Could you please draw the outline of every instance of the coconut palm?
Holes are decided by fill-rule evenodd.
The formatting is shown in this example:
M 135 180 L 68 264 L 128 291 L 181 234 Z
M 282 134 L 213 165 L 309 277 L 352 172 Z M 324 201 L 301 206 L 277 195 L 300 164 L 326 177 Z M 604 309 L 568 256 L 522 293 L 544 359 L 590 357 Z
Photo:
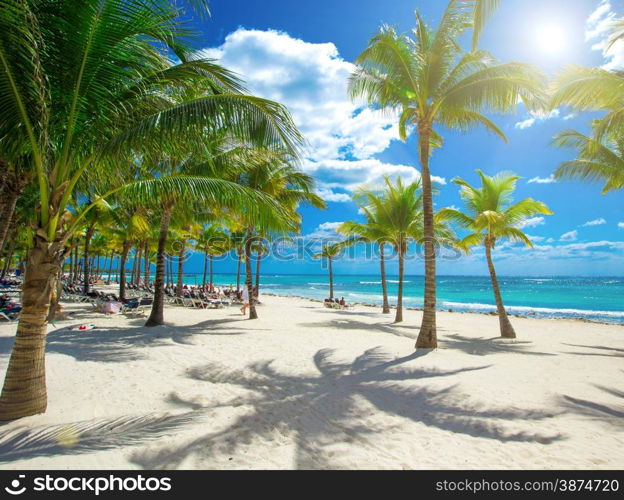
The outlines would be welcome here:
M 374 199 L 378 199 L 378 195 L 373 191 L 364 188 L 359 190 L 357 194 L 354 198 L 360 201 L 359 205 L 367 221 L 363 223 L 352 221 L 346 221 L 337 228 L 337 232 L 349 237 L 344 244 L 349 245 L 359 242 L 365 242 L 375 244 L 379 247 L 380 269 L 383 302 L 382 307 L 382 313 L 387 314 L 391 313 L 388 298 L 385 264 L 385 247 L 387 243 L 392 241 L 392 237 L 388 233 L 388 228 L 383 227 L 378 220 L 378 216 L 374 210 L 375 201 L 371 202 Z
M 324 243 L 320 252 L 313 255 L 313 258 L 327 261 L 329 277 L 329 300 L 334 300 L 333 271 L 332 262 L 344 251 L 344 245 L 340 242 L 335 242 L 333 243 Z
M 553 142 L 556 146 L 576 150 L 577 158 L 562 163 L 555 172 L 555 179 L 567 178 L 591 181 L 598 181 L 606 183 L 602 190 L 603 194 L 624 188 L 624 136 L 619 134 L 608 135 L 601 138 L 591 137 L 573 130 L 567 130 L 558 134 Z
M 397 255 L 399 279 L 397 297 L 397 304 L 395 318 L 396 323 L 403 321 L 403 301 L 404 267 L 405 257 L 410 240 L 422 241 L 423 232 L 422 217 L 423 200 L 421 182 L 415 182 L 405 184 L 400 177 L 394 183 L 386 176 L 384 191 L 380 197 L 369 197 L 369 210 L 375 213 L 377 223 L 383 228 L 386 235 L 393 246 Z
M 612 71 L 602 68 L 591 68 L 575 65 L 569 65 L 554 80 L 551 101 L 551 108 L 566 105 L 577 111 L 607 111 L 606 115 L 594 123 L 594 131 L 599 139 L 607 135 L 621 134 L 624 129 L 624 71 Z
M 441 219 L 452 221 L 472 232 L 458 242 L 457 246 L 469 252 L 471 247 L 478 245 L 484 246 L 498 313 L 501 337 L 508 338 L 515 338 L 516 334 L 509 320 L 504 307 L 492 257 L 492 252 L 499 240 L 504 239 L 523 243 L 529 247 L 533 246 L 529 238 L 518 227 L 523 221 L 537 214 L 553 215 L 544 203 L 528 198 L 512 205 L 512 195 L 519 177 L 511 173 L 503 172 L 491 177 L 477 169 L 481 182 L 481 187 L 474 187 L 459 177 L 452 181 L 461 187 L 460 193 L 466 208 L 466 212 L 448 208 L 440 211 L 438 215 Z
M 22 297 L 23 308 L 0 399 L 0 420 L 9 420 L 46 411 L 47 403 L 44 365 L 46 318 L 55 281 L 67 252 L 66 244 L 94 205 L 80 204 L 81 210 L 70 224 L 63 218 L 77 193 L 76 186 L 87 170 L 99 170 L 113 177 L 116 172 L 134 169 L 140 151 L 188 151 L 190 143 L 202 148 L 205 138 L 229 126 L 230 133 L 260 145 L 275 144 L 294 151 L 301 139 L 286 110 L 277 103 L 243 94 L 240 83 L 230 72 L 208 60 L 189 59 L 190 50 L 185 44 L 190 31 L 183 21 L 184 12 L 175 1 L 146 2 L 138 0 L 4 0 L 0 5 L 0 122 L 3 130 L 0 145 L 0 157 L 13 161 L 25 153 L 31 157 L 40 208 L 28 257 Z M 250 195 L 248 190 L 224 181 L 164 176 L 152 179 L 139 180 L 99 195 L 103 198 L 122 193 L 143 202 L 165 194 L 201 198 L 216 205 L 238 205 Z M 204 96 L 179 100 L 187 89 L 202 88 Z M 261 211 L 274 204 L 260 198 Z M 206 8 L 206 0 L 191 2 L 199 8 Z M 171 51 L 182 62 L 172 66 Z
M 479 50 L 463 53 L 459 41 L 462 35 L 475 26 L 480 33 L 485 19 L 496 3 L 486 0 L 477 3 L 459 0 L 450 0 L 436 31 L 430 29 L 416 11 L 417 23 L 412 35 L 403 35 L 384 25 L 356 60 L 356 68 L 350 80 L 349 91 L 353 99 L 365 98 L 369 105 L 382 109 L 396 111 L 399 116 L 400 136 L 404 141 L 412 130 L 417 134 L 422 179 L 425 257 L 424 313 L 416 347 L 432 348 L 437 346 L 436 322 L 435 237 L 431 176 L 429 162 L 432 147 L 441 145 L 441 136 L 434 126 L 463 131 L 480 126 L 505 140 L 505 135 L 483 112 L 513 112 L 520 100 L 531 110 L 545 106 L 544 77 L 535 67 L 520 63 L 499 63 L 487 51 Z M 475 8 L 483 9 L 478 13 Z
M 246 211 L 241 214 L 241 219 L 247 230 L 245 238 L 243 255 L 245 260 L 246 280 L 245 284 L 250 298 L 249 319 L 257 319 L 257 313 L 254 302 L 252 270 L 251 261 L 253 251 L 260 238 L 256 232 L 262 234 L 270 230 L 286 233 L 299 230 L 300 217 L 297 213 L 298 206 L 302 203 L 308 203 L 318 208 L 325 208 L 325 202 L 313 192 L 314 180 L 311 176 L 301 171 L 298 167 L 296 157 L 283 150 L 254 149 L 250 151 L 249 163 L 247 169 L 240 178 L 240 182 L 248 187 L 264 194 L 277 202 L 283 209 L 286 216 L 282 218 L 264 222 L 249 218 Z
M 213 286 L 213 261 L 214 257 L 223 255 L 229 251 L 230 247 L 229 237 L 223 229 L 215 225 L 210 224 L 201 231 L 196 243 L 196 248 L 204 254 L 204 264 L 202 285 L 205 287 L 207 283 L 207 272 L 209 267 L 209 286 L 211 290 Z

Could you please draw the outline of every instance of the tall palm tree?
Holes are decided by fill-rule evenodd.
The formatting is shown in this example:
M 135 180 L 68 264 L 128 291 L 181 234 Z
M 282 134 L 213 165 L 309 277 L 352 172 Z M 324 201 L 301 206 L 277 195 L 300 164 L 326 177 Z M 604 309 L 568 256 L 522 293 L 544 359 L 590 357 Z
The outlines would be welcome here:
M 398 268 L 399 278 L 395 319 L 396 323 L 403 321 L 403 301 L 404 267 L 405 257 L 410 240 L 422 241 L 422 206 L 423 201 L 421 183 L 417 181 L 406 185 L 399 177 L 394 184 L 387 176 L 385 182 L 385 188 L 381 197 L 369 197 L 369 210 L 375 213 L 377 222 L 383 229 L 390 242 L 394 247 L 398 260 Z
M 298 167 L 296 157 L 283 150 L 256 149 L 251 151 L 250 164 L 239 180 L 248 187 L 264 194 L 277 202 L 283 209 L 285 216 L 281 218 L 263 222 L 248 217 L 246 210 L 241 216 L 247 231 L 244 244 L 244 253 L 246 276 L 246 285 L 250 299 L 254 297 L 251 260 L 254 247 L 258 244 L 260 239 L 257 233 L 262 234 L 270 230 L 281 232 L 290 232 L 299 230 L 300 217 L 297 213 L 298 206 L 302 203 L 308 203 L 318 208 L 325 208 L 325 202 L 313 192 L 314 180 L 311 176 L 301 171 Z M 254 301 L 250 300 L 249 319 L 257 319 L 257 313 Z
M 344 245 L 338 241 L 333 243 L 324 243 L 322 247 L 321 252 L 313 255 L 313 258 L 318 259 L 322 259 L 326 260 L 328 265 L 329 281 L 329 299 L 334 300 L 333 269 L 333 260 L 341 254 L 344 249 Z
M 67 253 L 66 245 L 94 204 L 83 204 L 73 223 L 65 221 L 66 208 L 77 194 L 76 186 L 87 170 L 98 169 L 113 177 L 117 171 L 133 170 L 140 151 L 168 150 L 183 156 L 192 142 L 199 149 L 207 136 L 229 126 L 231 133 L 260 145 L 275 144 L 295 150 L 301 138 L 286 110 L 277 103 L 243 94 L 240 83 L 230 72 L 208 60 L 189 59 L 188 28 L 183 21 L 184 12 L 175 1 L 146 2 L 139 0 L 8 0 L 0 3 L 0 121 L 3 125 L 0 156 L 11 161 L 25 153 L 31 157 L 40 208 L 28 257 L 22 297 L 23 308 L 0 399 L 0 420 L 10 420 L 46 411 L 45 356 L 46 318 L 56 278 Z M 249 195 L 239 186 L 216 180 L 164 176 L 153 179 L 138 180 L 101 194 L 102 199 L 117 193 L 145 201 L 165 194 L 201 198 L 216 205 L 234 206 Z M 188 99 L 170 99 L 198 86 L 204 90 L 204 96 Z M 194 0 L 195 7 L 206 8 L 206 0 Z M 182 62 L 172 66 L 171 52 Z
M 567 130 L 558 134 L 553 142 L 556 146 L 575 150 L 578 158 L 562 163 L 555 172 L 555 178 L 569 178 L 590 181 L 600 181 L 605 183 L 602 190 L 603 194 L 624 188 L 624 135 L 618 134 L 610 134 L 600 138 L 588 136 L 573 130 Z
M 519 177 L 510 173 L 503 172 L 491 177 L 477 169 L 481 182 L 481 187 L 474 187 L 459 177 L 452 181 L 461 187 L 460 193 L 466 208 L 466 212 L 448 208 L 440 211 L 438 215 L 441 219 L 453 221 L 471 232 L 456 245 L 469 253 L 471 246 L 480 245 L 485 246 L 485 252 L 495 298 L 499 320 L 501 337 L 508 338 L 515 338 L 516 334 L 510 322 L 504 307 L 492 257 L 492 252 L 499 240 L 506 239 L 523 243 L 529 247 L 533 246 L 529 238 L 517 226 L 525 220 L 537 214 L 553 215 L 544 203 L 528 198 L 511 205 L 512 195 Z
M 535 67 L 520 63 L 498 63 L 487 51 L 477 50 L 463 53 L 459 40 L 473 26 L 479 34 L 488 13 L 492 11 L 496 3 L 488 0 L 482 2 L 450 0 L 436 31 L 430 29 L 416 11 L 417 23 L 412 35 L 403 35 L 384 25 L 356 60 L 356 68 L 350 80 L 349 91 L 353 99 L 364 97 L 368 103 L 377 108 L 396 111 L 399 116 L 400 136 L 404 141 L 413 130 L 417 135 L 422 179 L 425 259 L 424 315 L 415 347 L 437 348 L 436 319 L 436 274 L 434 214 L 429 161 L 432 147 L 441 145 L 441 137 L 435 125 L 448 129 L 464 131 L 480 126 L 505 140 L 505 134 L 481 112 L 512 112 L 521 100 L 530 110 L 545 106 L 545 78 Z
M 385 245 L 393 240 L 387 228 L 380 223 L 378 214 L 374 210 L 375 202 L 371 203 L 374 198 L 379 199 L 378 195 L 373 191 L 365 189 L 359 189 L 355 198 L 358 203 L 367 221 L 363 223 L 352 221 L 346 221 L 337 228 L 337 232 L 349 237 L 344 244 L 349 245 L 359 242 L 364 242 L 376 244 L 379 249 L 381 282 L 383 299 L 382 308 L 382 313 L 386 314 L 390 314 L 385 266 Z

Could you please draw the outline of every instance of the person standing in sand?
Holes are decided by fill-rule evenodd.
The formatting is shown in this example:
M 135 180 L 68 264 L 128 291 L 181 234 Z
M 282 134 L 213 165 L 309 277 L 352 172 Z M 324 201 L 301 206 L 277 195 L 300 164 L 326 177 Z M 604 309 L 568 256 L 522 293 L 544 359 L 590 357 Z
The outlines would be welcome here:
M 250 306 L 250 302 L 248 289 L 245 285 L 242 290 L 242 296 L 243 306 L 241 307 L 241 311 L 244 316 L 246 313 L 246 309 Z

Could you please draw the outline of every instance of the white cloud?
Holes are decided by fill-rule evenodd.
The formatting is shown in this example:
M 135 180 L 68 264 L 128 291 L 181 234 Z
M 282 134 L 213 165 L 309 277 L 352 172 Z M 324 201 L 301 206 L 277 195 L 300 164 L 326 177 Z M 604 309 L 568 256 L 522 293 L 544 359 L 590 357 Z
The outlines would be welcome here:
M 515 128 L 518 129 L 523 130 L 532 126 L 533 126 L 537 119 L 533 118 L 529 118 L 529 119 L 519 122 L 515 123 Z
M 518 247 L 508 248 L 503 251 L 498 253 L 497 257 L 521 262 L 525 262 L 529 255 L 531 259 L 538 260 L 579 259 L 585 262 L 592 260 L 605 259 L 616 259 L 618 263 L 622 261 L 622 251 L 624 251 L 624 242 L 600 241 L 595 242 L 577 243 L 568 243 L 561 245 L 536 245 L 532 248 L 526 247 Z M 553 243 L 552 239 L 548 239 L 546 243 Z
M 400 177 L 405 182 L 413 182 L 420 179 L 420 172 L 411 166 L 385 163 L 377 159 L 368 159 L 347 161 L 338 159 L 326 160 L 321 162 L 303 161 L 304 170 L 318 179 L 322 179 L 320 189 L 341 189 L 352 191 L 362 184 L 374 186 L 381 185 L 386 175 L 393 181 Z M 432 181 L 442 185 L 446 184 L 446 179 L 436 176 L 432 176 Z
M 305 235 L 305 238 L 311 239 L 328 240 L 338 240 L 341 238 L 335 230 L 343 223 L 341 222 L 326 222 L 321 224 L 311 233 Z
M 559 117 L 560 113 L 559 109 L 555 109 L 547 113 L 543 111 L 530 112 L 530 117 L 523 121 L 517 122 L 514 127 L 517 129 L 523 130 L 532 126 L 537 122 L 540 122 Z
M 557 182 L 553 175 L 550 176 L 546 178 L 536 177 L 535 177 L 526 182 L 532 185 L 532 183 L 543 184 L 555 183 Z
M 546 240 L 546 238 L 541 236 L 532 235 L 528 235 L 527 233 L 527 237 L 533 242 L 541 242 Z
M 538 217 L 540 216 L 537 217 L 529 218 L 523 221 L 517 225 L 517 228 L 520 229 L 529 228 L 533 228 L 545 224 L 544 217 Z
M 352 199 L 351 195 L 344 193 L 338 193 L 331 189 L 327 188 L 319 188 L 315 191 L 317 195 L 327 202 L 350 202 Z
M 241 75 L 252 93 L 285 104 L 308 142 L 303 168 L 318 179 L 318 194 L 328 201 L 349 202 L 349 192 L 362 183 L 379 183 L 385 174 L 394 178 L 401 176 L 407 181 L 419 178 L 419 171 L 413 166 L 389 164 L 373 158 L 386 150 L 392 141 L 398 139 L 397 118 L 351 102 L 347 95 L 348 78 L 355 66 L 340 57 L 334 43 L 310 43 L 292 37 L 286 33 L 272 30 L 265 31 L 240 28 L 228 35 L 221 47 L 201 50 L 199 56 L 218 59 L 223 65 Z M 435 177 L 436 182 L 445 183 L 443 178 Z
M 565 115 L 563 118 L 564 121 L 569 121 L 567 120 L 573 119 L 577 116 L 579 116 L 575 113 L 572 113 Z
M 578 231 L 574 230 L 569 232 L 565 233 L 560 237 L 560 241 L 576 241 L 578 237 Z
M 586 25 L 585 36 L 586 42 L 593 42 L 592 49 L 601 52 L 606 62 L 602 67 L 606 69 L 620 69 L 624 67 L 624 41 L 620 40 L 608 48 L 608 41 L 611 30 L 611 26 L 617 15 L 612 6 L 610 0 L 603 0 L 587 19 Z
M 603 225 L 607 223 L 607 222 L 604 218 L 600 218 L 594 220 L 588 221 L 581 226 L 583 227 L 587 227 Z
M 616 225 L 618 225 L 618 228 L 623 229 L 624 229 L 624 222 L 620 222 Z

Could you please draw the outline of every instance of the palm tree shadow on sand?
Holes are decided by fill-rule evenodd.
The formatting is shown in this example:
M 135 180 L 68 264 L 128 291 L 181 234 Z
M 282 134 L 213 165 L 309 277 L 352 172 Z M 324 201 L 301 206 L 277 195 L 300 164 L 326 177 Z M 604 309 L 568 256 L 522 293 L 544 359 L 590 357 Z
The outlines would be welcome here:
M 232 384 L 250 393 L 219 404 L 202 407 L 207 410 L 246 406 L 250 411 L 234 419 L 227 428 L 184 443 L 138 451 L 131 458 L 131 462 L 148 469 L 176 468 L 190 456 L 226 460 L 254 440 L 277 441 L 277 445 L 293 443 L 295 448 L 294 467 L 298 469 L 322 469 L 339 467 L 332 460 L 331 446 L 342 443 L 358 443 L 373 448 L 376 455 L 398 462 L 387 447 L 375 445 L 369 436 L 393 428 L 371 421 L 371 407 L 394 417 L 400 417 L 429 426 L 459 434 L 497 440 L 502 442 L 515 441 L 548 444 L 563 437 L 559 434 L 541 434 L 535 428 L 536 422 L 555 416 L 554 412 L 498 408 L 489 409 L 473 402 L 453 384 L 441 389 L 428 388 L 423 382 L 488 368 L 483 366 L 444 371 L 400 366 L 429 353 L 425 350 L 403 358 L 392 358 L 378 347 L 366 351 L 350 363 L 337 360 L 333 349 L 318 350 L 313 360 L 319 374 L 315 376 L 285 374 L 274 368 L 271 361 L 257 362 L 238 370 L 214 363 L 193 368 L 188 372 L 191 378 L 213 384 Z M 507 422 L 512 420 L 516 429 L 518 421 L 526 423 L 526 430 L 510 430 Z M 186 402 L 191 408 L 199 410 L 199 399 Z M 185 402 L 178 395 L 172 397 L 179 405 Z
M 159 438 L 189 424 L 199 414 L 189 411 L 179 415 L 155 414 L 136 416 L 125 416 L 113 419 L 85 421 L 74 423 L 30 428 L 22 426 L 10 429 L 0 433 L 0 463 L 41 456 L 72 455 L 94 451 L 131 446 Z
M 624 392 L 620 390 L 606 387 L 594 384 L 596 388 L 608 394 L 614 398 L 618 398 L 619 404 L 610 404 L 572 397 L 573 396 L 563 395 L 560 402 L 562 407 L 568 412 L 573 412 L 590 419 L 603 421 L 620 429 L 624 429 Z

